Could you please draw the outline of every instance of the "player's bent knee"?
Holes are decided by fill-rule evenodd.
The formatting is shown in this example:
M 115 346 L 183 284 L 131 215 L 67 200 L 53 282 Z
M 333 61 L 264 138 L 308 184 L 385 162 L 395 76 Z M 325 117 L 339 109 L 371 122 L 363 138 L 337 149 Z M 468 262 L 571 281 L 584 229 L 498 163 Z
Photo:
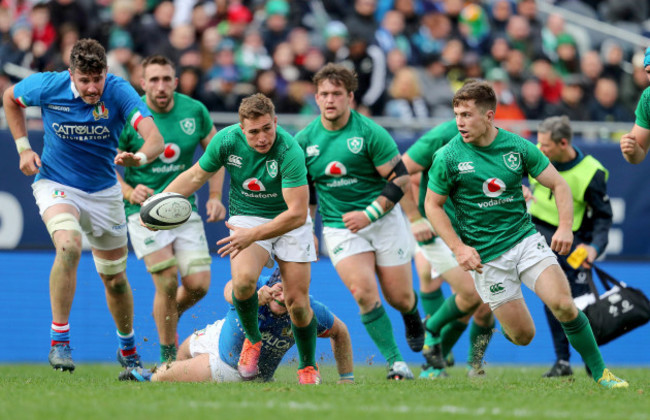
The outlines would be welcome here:
M 116 260 L 112 260 L 104 259 L 94 256 L 93 257 L 95 264 L 97 272 L 101 275 L 110 276 L 114 276 L 125 271 L 126 270 L 127 254 L 124 255 L 124 256 Z
M 562 296 L 562 297 L 558 299 L 549 307 L 557 319 L 561 322 L 567 322 L 575 318 L 577 314 L 577 309 L 573 300 L 570 296 Z
M 196 251 L 178 251 L 176 254 L 180 275 L 183 277 L 197 273 L 208 271 L 210 271 L 210 266 L 212 261 L 211 257 L 207 251 L 200 250 Z
M 513 343 L 520 346 L 525 346 L 529 345 L 532 341 L 535 335 L 535 331 L 536 330 L 533 329 L 529 330 L 516 332 L 518 333 L 513 335 L 515 336 L 511 336 Z
M 178 285 L 177 273 L 176 268 L 169 268 L 154 274 L 153 275 L 157 293 L 162 293 L 168 296 L 175 298 L 177 293 Z

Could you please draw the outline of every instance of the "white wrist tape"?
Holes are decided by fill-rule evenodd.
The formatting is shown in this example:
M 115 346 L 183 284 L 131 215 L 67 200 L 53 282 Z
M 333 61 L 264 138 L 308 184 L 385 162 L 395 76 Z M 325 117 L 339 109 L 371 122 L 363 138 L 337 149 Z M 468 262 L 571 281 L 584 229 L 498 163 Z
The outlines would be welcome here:
M 148 159 L 145 153 L 141 152 L 138 152 L 134 155 L 140 158 L 139 165 L 139 166 L 143 166 L 147 164 L 148 163 Z
M 19 154 L 23 152 L 24 150 L 28 150 L 32 149 L 32 148 L 27 137 L 23 136 L 15 140 L 16 147 Z

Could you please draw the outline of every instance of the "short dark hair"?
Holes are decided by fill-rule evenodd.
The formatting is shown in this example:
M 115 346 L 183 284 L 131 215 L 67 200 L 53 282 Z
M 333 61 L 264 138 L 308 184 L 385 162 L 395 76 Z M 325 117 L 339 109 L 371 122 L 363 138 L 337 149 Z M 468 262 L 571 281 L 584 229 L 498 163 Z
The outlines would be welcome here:
M 572 139 L 572 131 L 569 118 L 565 115 L 561 116 L 555 116 L 547 118 L 540 123 L 538 127 L 538 133 L 550 133 L 550 138 L 554 143 L 559 144 L 562 139 L 566 139 L 570 144 Z
M 358 86 L 357 76 L 355 72 L 340 64 L 328 63 L 316 73 L 313 78 L 313 82 L 318 89 L 319 84 L 326 80 L 337 86 L 343 86 L 347 92 L 354 92 L 357 90 Z
M 488 82 L 474 79 L 470 79 L 454 95 L 452 102 L 453 107 L 459 106 L 461 102 L 464 102 L 474 100 L 477 107 L 484 111 L 491 110 L 496 112 L 497 100 L 496 95 L 493 89 Z
M 78 40 L 74 45 L 70 55 L 70 68 L 72 72 L 78 69 L 81 73 L 88 74 L 100 74 L 107 69 L 107 63 L 106 52 L 103 46 L 96 40 L 87 38 Z
M 174 68 L 174 63 L 167 57 L 162 55 L 156 54 L 157 55 L 153 55 L 149 56 L 143 60 L 142 65 L 143 71 L 147 66 L 152 65 L 159 65 L 163 66 L 168 65 Z
M 273 102 L 268 97 L 261 93 L 257 93 L 249 96 L 243 99 L 238 110 L 239 118 L 242 123 L 244 119 L 256 119 L 266 115 L 275 116 L 275 108 Z

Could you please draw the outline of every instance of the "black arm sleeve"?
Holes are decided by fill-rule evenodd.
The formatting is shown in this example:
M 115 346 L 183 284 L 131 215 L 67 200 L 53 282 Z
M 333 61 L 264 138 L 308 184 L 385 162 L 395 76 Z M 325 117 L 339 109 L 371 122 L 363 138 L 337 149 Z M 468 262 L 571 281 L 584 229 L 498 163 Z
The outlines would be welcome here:
M 307 177 L 309 192 L 309 205 L 317 205 L 317 199 L 315 186 L 313 181 L 310 175 L 308 173 Z
M 394 182 L 397 178 L 408 174 L 406 167 L 401 159 L 395 164 L 395 165 L 391 171 L 387 176 L 386 179 L 389 179 L 393 174 L 396 176 L 389 180 L 386 184 L 380 195 L 385 197 L 392 202 L 396 204 L 400 201 L 404 194 L 404 192 L 401 187 L 397 186 Z
M 607 184 L 604 171 L 598 170 L 592 179 L 585 193 L 585 200 L 588 205 L 587 213 L 588 219 L 583 224 L 579 230 L 583 230 L 583 225 L 586 229 L 590 228 L 591 234 L 591 244 L 597 247 L 599 254 L 603 253 L 608 243 L 608 234 L 612 224 L 613 215 L 611 205 L 607 191 Z

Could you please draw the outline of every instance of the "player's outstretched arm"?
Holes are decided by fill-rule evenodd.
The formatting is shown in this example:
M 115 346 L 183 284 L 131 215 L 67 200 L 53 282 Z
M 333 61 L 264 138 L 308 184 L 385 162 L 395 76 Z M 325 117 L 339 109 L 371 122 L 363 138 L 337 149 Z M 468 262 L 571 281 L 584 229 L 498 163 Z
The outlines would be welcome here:
M 623 135 L 620 142 L 620 146 L 623 156 L 629 163 L 638 164 L 644 160 L 650 146 L 650 130 L 641 127 L 635 124 L 631 132 Z
M 193 166 L 183 172 L 179 175 L 167 186 L 163 192 L 175 192 L 188 197 L 195 192 L 209 180 L 216 172 L 207 172 L 201 168 L 199 162 L 196 162 Z
M 142 119 L 137 126 L 137 132 L 141 135 L 144 140 L 144 145 L 135 153 L 121 151 L 115 158 L 115 164 L 123 166 L 142 166 L 156 159 L 164 151 L 164 140 L 162 136 L 154 122 L 152 117 L 148 117 Z
M 351 339 L 346 325 L 334 315 L 334 322 L 327 335 L 330 339 L 333 352 L 337 366 L 337 370 L 340 376 L 338 383 L 354 383 L 353 368 L 353 357 Z
M 40 157 L 37 153 L 33 151 L 27 137 L 27 133 L 25 116 L 23 111 L 14 98 L 14 89 L 12 85 L 10 88 L 6 89 L 3 95 L 3 106 L 5 111 L 6 119 L 15 143 L 20 158 L 19 167 L 22 172 L 28 176 L 38 173 L 41 166 L 41 162 Z
M 448 216 L 443 207 L 448 197 L 436 193 L 428 188 L 425 203 L 425 210 L 429 221 L 438 235 L 449 247 L 455 255 L 460 266 L 467 271 L 474 270 L 481 273 L 483 266 L 478 252 L 472 247 L 465 245 L 455 231 Z
M 558 227 L 552 238 L 551 245 L 551 249 L 557 252 L 561 255 L 565 255 L 569 253 L 573 240 L 573 234 L 572 230 L 573 220 L 573 200 L 571 191 L 569 186 L 565 179 L 559 174 L 553 165 L 549 164 L 536 178 L 538 182 L 551 190 L 555 198 L 559 219 Z

